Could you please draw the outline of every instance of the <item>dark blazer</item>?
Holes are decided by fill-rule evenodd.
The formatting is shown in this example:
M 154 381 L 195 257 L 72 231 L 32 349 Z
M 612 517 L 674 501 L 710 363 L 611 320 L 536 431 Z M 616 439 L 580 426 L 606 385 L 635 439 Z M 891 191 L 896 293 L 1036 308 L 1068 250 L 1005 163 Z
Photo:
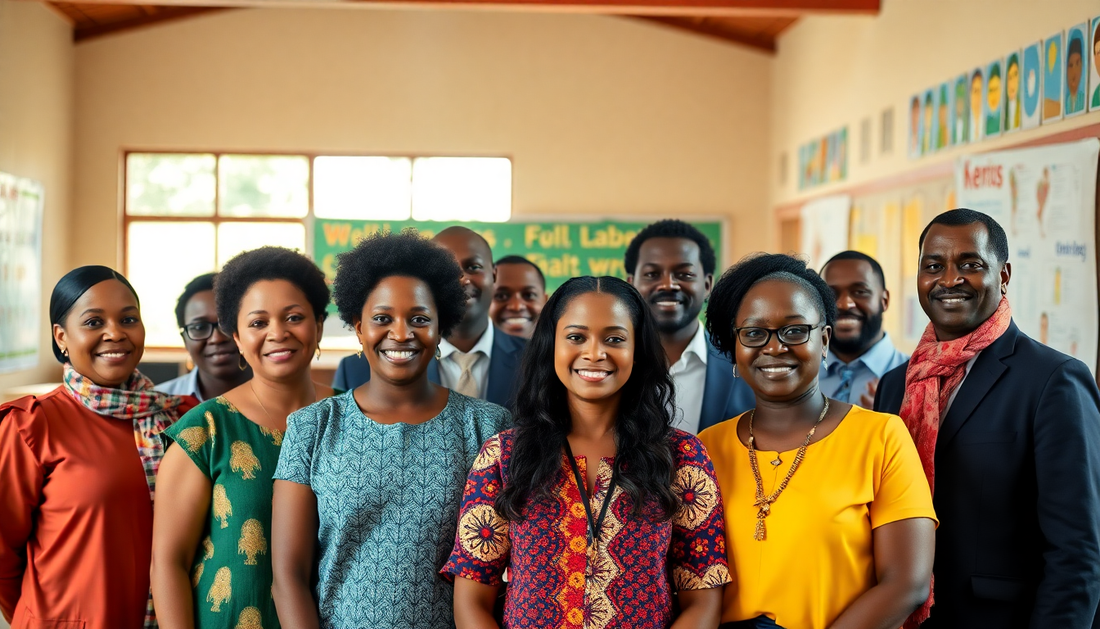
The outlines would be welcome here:
M 699 433 L 711 426 L 739 415 L 755 406 L 755 395 L 749 386 L 742 380 L 733 376 L 733 365 L 729 358 L 717 351 L 707 335 L 706 339 L 708 355 L 702 406 L 700 416 Z
M 509 408 L 515 395 L 514 387 L 518 377 L 520 361 L 526 344 L 526 339 L 509 335 L 495 328 L 487 381 L 485 400 Z M 370 367 L 365 357 L 352 355 L 341 359 L 334 376 L 333 388 L 344 390 L 350 390 L 370 380 Z M 428 366 L 428 377 L 431 382 L 440 384 L 438 361 L 434 360 Z
M 1100 603 L 1100 394 L 1095 381 L 1084 363 L 1032 340 L 1011 323 L 1007 331 L 978 356 L 941 425 L 936 444 L 934 504 L 939 521 L 934 569 L 936 602 L 930 619 L 921 628 L 1074 629 L 1100 628 L 1097 610 Z M 877 411 L 899 413 L 904 393 L 907 362 L 882 377 L 873 407 Z

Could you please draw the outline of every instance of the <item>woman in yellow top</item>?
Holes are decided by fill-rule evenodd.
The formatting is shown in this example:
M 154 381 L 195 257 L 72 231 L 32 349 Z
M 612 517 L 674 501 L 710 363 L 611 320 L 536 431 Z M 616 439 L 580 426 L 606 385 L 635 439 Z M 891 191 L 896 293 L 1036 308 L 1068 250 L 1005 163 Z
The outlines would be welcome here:
M 727 551 L 734 582 L 724 588 L 721 629 L 896 629 L 929 598 L 936 521 L 930 493 L 914 444 L 900 418 L 828 399 L 819 391 L 818 379 L 837 314 L 832 290 L 803 262 L 790 256 L 767 254 L 745 259 L 727 271 L 714 287 L 707 311 L 707 327 L 717 348 L 733 358 L 736 372 L 755 392 L 756 407 L 740 416 L 707 429 L 699 436 L 712 456 L 725 507 Z

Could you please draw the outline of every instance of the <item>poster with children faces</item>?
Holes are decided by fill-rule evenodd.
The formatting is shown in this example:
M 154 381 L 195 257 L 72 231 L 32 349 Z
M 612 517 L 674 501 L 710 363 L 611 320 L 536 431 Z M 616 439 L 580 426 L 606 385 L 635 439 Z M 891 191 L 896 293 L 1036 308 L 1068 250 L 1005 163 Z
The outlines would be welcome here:
M 1002 119 L 1003 129 L 1005 133 L 1017 132 L 1021 127 L 1021 51 L 1013 51 L 1006 56 L 1004 67 L 1004 93 Z
M 960 145 L 968 143 L 970 139 L 969 90 L 969 84 L 968 75 L 964 74 L 955 79 L 952 89 L 953 100 L 950 110 L 950 122 L 951 128 L 949 141 L 950 145 Z
M 935 142 L 936 146 L 936 150 L 943 150 L 947 148 L 951 145 L 951 130 L 950 113 L 953 106 L 953 86 L 949 81 L 939 85 L 938 92 L 935 126 L 936 130 Z
M 1044 67 L 1042 86 L 1043 100 L 1042 120 L 1044 124 L 1062 119 L 1062 92 L 1063 76 L 1062 67 L 1063 63 L 1062 54 L 1063 32 L 1058 32 L 1044 40 L 1044 49 L 1041 56 Z
M 1088 56 L 1090 60 L 1089 66 L 1090 70 L 1089 75 L 1089 111 L 1093 111 L 1100 110 L 1100 15 L 1091 20 L 1091 27 L 1090 36 L 1088 40 L 1089 44 Z
M 922 137 L 921 94 L 914 94 L 909 101 L 908 132 L 908 155 L 912 159 L 921 157 Z
M 1082 23 L 1067 30 L 1066 35 L 1064 61 L 1064 117 L 1068 118 L 1083 114 L 1087 111 L 1086 102 L 1086 92 L 1088 60 L 1087 61 L 1085 37 L 1087 29 L 1087 23 Z
M 1042 105 L 1041 88 L 1042 67 L 1041 60 L 1042 42 L 1037 42 L 1025 48 L 1022 53 L 1021 96 L 1021 129 L 1030 129 L 1039 126 L 1041 118 Z
M 921 104 L 921 127 L 922 131 L 921 140 L 921 155 L 928 155 L 934 152 L 936 148 L 934 139 L 935 137 L 935 115 L 936 103 L 935 90 L 930 89 L 923 92 Z
M 979 67 L 974 69 L 969 73 L 968 86 L 968 104 L 970 119 L 969 127 L 970 131 L 970 142 L 977 142 L 984 138 L 984 84 L 985 76 L 983 68 Z
M 983 110 L 985 122 L 984 136 L 988 138 L 999 136 L 1001 132 L 1002 111 L 1001 107 L 1004 96 L 1004 88 L 1002 66 L 1002 60 L 998 59 L 987 65 L 985 69 L 984 97 Z

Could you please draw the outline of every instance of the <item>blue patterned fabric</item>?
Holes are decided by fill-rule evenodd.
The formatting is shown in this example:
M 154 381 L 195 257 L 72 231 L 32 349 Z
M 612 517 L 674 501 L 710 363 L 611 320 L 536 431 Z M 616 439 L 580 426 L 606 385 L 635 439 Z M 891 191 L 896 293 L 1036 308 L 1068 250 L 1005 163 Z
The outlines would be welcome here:
M 310 486 L 317 497 L 319 521 L 319 579 L 316 593 L 323 629 L 387 628 L 398 629 L 443 629 L 453 627 L 453 586 L 438 575 L 453 547 L 460 503 L 467 475 L 484 441 L 512 424 L 510 414 L 500 406 L 450 391 L 447 407 L 436 417 L 422 424 L 379 424 L 362 414 L 351 391 L 313 404 L 290 415 L 274 478 Z

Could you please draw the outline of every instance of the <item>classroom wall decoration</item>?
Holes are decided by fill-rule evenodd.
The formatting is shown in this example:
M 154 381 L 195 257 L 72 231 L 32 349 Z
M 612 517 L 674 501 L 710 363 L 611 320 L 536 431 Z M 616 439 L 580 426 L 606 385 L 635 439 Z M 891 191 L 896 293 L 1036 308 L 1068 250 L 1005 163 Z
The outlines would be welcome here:
M 1021 89 L 1022 93 L 1021 106 L 1021 129 L 1029 129 L 1038 127 L 1040 123 L 1042 110 L 1041 80 L 1042 74 L 1042 65 L 1041 61 L 1042 41 L 1031 44 L 1022 51 L 1022 68 Z
M 1044 65 L 1042 93 L 1044 98 L 1042 122 L 1046 123 L 1061 120 L 1062 116 L 1063 44 L 1063 33 L 1060 31 L 1044 40 L 1044 48 L 1043 61 Z
M 1089 71 L 1089 60 L 1092 55 L 1086 55 L 1085 35 L 1087 30 L 1087 23 L 1082 23 L 1069 28 L 1066 33 L 1065 54 L 1064 116 L 1068 118 L 1082 114 L 1086 112 L 1086 96 L 1087 78 Z
M 1020 88 L 1021 66 L 1021 56 L 1020 51 L 1013 51 L 1006 56 L 1004 66 L 1004 101 L 1002 118 L 1003 132 L 1009 133 L 1020 130 L 1021 125 L 1021 92 Z
M 989 63 L 985 68 L 985 78 L 983 92 L 984 101 L 983 112 L 985 122 L 984 137 L 990 138 L 999 136 L 1001 132 L 1001 104 L 1003 99 L 1004 85 L 1001 58 Z
M 41 327 L 42 246 L 43 186 L 38 182 L 0 172 L 0 374 L 36 367 L 39 360 L 39 342 Z
M 802 145 L 798 150 L 799 160 L 798 183 L 799 191 L 825 184 L 842 181 L 847 178 L 848 160 L 848 128 L 847 126 Z
M 1091 35 L 1087 41 L 1089 44 L 1087 55 L 1091 58 L 1089 77 L 1089 92 L 1091 95 L 1089 101 L 1089 111 L 1093 111 L 1100 110 L 1100 16 L 1091 19 Z

